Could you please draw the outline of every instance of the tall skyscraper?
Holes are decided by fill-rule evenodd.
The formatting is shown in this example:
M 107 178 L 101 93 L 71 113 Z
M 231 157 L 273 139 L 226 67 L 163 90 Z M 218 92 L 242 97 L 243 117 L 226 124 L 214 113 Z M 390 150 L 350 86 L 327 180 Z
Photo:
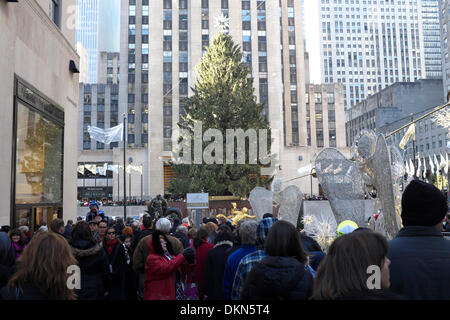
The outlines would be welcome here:
M 440 8 L 439 13 L 440 11 L 440 28 L 441 32 L 440 34 L 441 38 L 442 60 L 442 72 L 444 96 L 447 101 L 447 95 L 450 90 L 450 63 L 449 58 L 450 48 L 448 43 L 449 37 L 450 8 L 450 1 L 446 0 L 440 0 L 439 2 Z
M 442 61 L 440 37 L 439 8 L 439 0 L 421 0 L 423 29 L 424 49 L 425 58 L 426 78 L 431 79 L 442 79 Z
M 435 1 L 404 0 L 396 1 L 356 0 L 321 0 L 320 11 L 320 23 L 322 28 L 321 49 L 322 78 L 325 83 L 340 82 L 344 83 L 344 97 L 346 109 L 362 101 L 369 96 L 396 82 L 413 82 L 418 79 L 438 76 L 436 67 L 438 55 L 435 32 L 436 24 Z
M 99 0 L 77 0 L 77 16 L 76 21 L 77 25 L 76 30 L 76 41 L 81 42 L 88 53 L 88 83 L 97 83 L 97 72 L 98 50 L 98 31 L 99 9 Z
M 222 15 L 230 19 L 229 33 L 242 50 L 243 60 L 250 68 L 258 101 L 266 103 L 266 113 L 273 131 L 277 133 L 280 146 L 307 146 L 305 92 L 304 49 L 302 18 L 302 0 L 280 0 L 164 0 L 160 1 L 138 0 L 121 0 L 121 25 L 120 112 L 128 114 L 128 146 L 138 148 L 148 148 L 150 189 L 151 196 L 164 192 L 162 188 L 170 175 L 167 163 L 171 156 L 172 144 L 177 135 L 177 125 L 184 101 L 191 93 L 190 87 L 194 86 L 197 74 L 196 69 L 204 52 L 219 29 L 217 19 Z
M 99 51 L 115 52 L 119 52 L 119 19 L 120 15 L 119 10 L 118 0 L 77 0 L 76 36 L 76 41 L 82 43 L 88 53 L 88 83 L 97 83 Z

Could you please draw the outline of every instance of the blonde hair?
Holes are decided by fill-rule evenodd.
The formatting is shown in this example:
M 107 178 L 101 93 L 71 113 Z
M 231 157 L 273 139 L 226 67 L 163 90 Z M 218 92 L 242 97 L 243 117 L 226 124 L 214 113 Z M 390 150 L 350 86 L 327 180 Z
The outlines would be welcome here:
M 217 230 L 218 228 L 218 227 L 215 223 L 211 222 L 209 222 L 204 225 L 201 227 L 205 227 L 204 228 L 208 233 L 209 234 Z

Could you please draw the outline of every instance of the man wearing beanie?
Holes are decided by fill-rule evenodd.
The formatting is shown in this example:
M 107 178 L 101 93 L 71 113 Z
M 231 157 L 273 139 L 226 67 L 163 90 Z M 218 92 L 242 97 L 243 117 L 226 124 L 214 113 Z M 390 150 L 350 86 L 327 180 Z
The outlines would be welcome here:
M 445 239 L 441 234 L 442 224 L 448 209 L 446 198 L 435 186 L 418 180 L 413 180 L 406 188 L 402 197 L 402 210 L 401 215 L 403 226 L 394 239 L 389 242 L 388 257 L 391 261 L 390 268 L 390 289 L 402 295 L 407 299 L 431 300 L 436 299 L 450 299 L 450 291 L 448 287 L 450 280 L 450 241 Z

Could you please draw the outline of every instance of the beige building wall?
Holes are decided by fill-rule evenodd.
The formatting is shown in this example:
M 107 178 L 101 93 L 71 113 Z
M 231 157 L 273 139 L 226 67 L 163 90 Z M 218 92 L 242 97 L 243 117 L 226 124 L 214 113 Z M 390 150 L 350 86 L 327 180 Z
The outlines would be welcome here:
M 76 51 L 80 58 L 79 67 L 80 74 L 79 75 L 79 82 L 82 83 L 87 83 L 88 81 L 88 53 L 86 49 L 81 42 L 77 42 L 76 45 Z
M 77 135 L 68 133 L 77 131 L 78 114 L 77 110 L 78 90 L 78 75 L 69 72 L 69 61 L 73 60 L 79 64 L 79 58 L 74 49 L 75 30 L 70 30 L 64 26 L 62 33 L 49 18 L 46 11 L 40 6 L 36 0 L 23 0 L 17 3 L 0 2 L 0 76 L 0 96 L 2 97 L 0 119 L 2 124 L 0 131 L 2 138 L 0 142 L 0 178 L 3 182 L 0 194 L 0 199 L 4 205 L 0 218 L 0 224 L 12 224 L 10 215 L 12 167 L 12 148 L 11 143 L 13 136 L 14 74 L 19 76 L 63 108 L 65 113 L 64 158 L 63 201 L 64 219 L 76 219 L 76 193 Z M 64 1 L 66 7 L 75 3 L 75 0 Z
M 149 131 L 148 160 L 150 169 L 148 175 L 150 194 L 152 196 L 163 193 L 164 184 L 163 167 L 163 123 L 163 83 L 162 79 L 163 71 L 163 35 L 164 31 L 162 27 L 163 15 L 163 1 L 149 1 L 149 28 L 150 32 L 149 41 L 149 104 L 150 108 L 149 112 Z M 179 31 L 172 28 L 172 34 Z M 172 64 L 179 63 L 174 58 Z M 177 82 L 174 78 L 173 85 Z M 171 19 L 174 20 L 174 14 Z M 174 7 L 178 4 L 174 3 Z

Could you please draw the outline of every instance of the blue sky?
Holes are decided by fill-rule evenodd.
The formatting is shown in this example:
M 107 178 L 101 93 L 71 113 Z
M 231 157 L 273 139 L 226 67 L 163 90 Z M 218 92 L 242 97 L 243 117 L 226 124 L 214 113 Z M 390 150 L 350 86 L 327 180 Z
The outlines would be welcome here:
M 310 61 L 310 79 L 311 83 L 321 83 L 320 57 L 320 53 L 319 12 L 319 0 L 305 0 L 304 7 L 305 27 L 306 49 L 309 53 Z

